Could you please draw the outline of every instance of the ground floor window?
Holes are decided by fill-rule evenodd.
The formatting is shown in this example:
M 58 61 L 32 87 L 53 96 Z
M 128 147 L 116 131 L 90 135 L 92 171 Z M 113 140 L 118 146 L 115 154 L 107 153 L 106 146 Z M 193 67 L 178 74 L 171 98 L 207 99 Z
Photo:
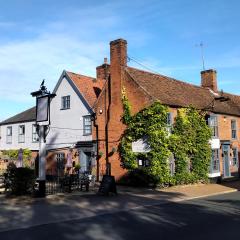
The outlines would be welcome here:
M 62 175 L 64 172 L 65 163 L 64 165 L 65 158 L 65 154 L 63 153 L 57 153 L 56 156 L 56 165 L 57 173 L 58 175 Z
M 173 154 L 171 154 L 169 158 L 169 164 L 170 174 L 172 177 L 175 173 L 175 160 Z
M 220 172 L 218 171 L 220 171 L 219 156 L 219 150 L 217 149 L 213 149 L 212 152 L 211 162 L 210 169 L 210 173 Z
M 233 163 L 232 162 L 233 166 L 238 166 L 238 149 L 236 148 L 234 148 L 232 149 L 233 153 L 232 159 Z
M 144 158 L 138 158 L 137 161 L 139 167 L 148 167 L 150 164 L 149 160 Z

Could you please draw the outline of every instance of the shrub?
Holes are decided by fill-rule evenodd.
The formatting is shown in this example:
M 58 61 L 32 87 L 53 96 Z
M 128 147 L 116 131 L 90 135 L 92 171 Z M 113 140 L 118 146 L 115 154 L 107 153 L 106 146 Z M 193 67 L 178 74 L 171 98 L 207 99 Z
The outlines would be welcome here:
M 35 182 L 35 177 L 34 170 L 27 167 L 17 168 L 16 167 L 12 162 L 10 165 L 9 163 L 7 170 L 5 174 L 5 180 L 6 188 L 10 190 L 11 194 L 18 195 L 23 195 L 31 193 L 33 190 L 33 189 Z

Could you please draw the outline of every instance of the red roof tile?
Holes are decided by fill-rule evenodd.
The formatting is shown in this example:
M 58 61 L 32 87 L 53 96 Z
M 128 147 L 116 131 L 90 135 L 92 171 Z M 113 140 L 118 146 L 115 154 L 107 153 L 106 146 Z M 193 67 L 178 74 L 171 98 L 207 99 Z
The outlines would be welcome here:
M 129 76 L 133 80 L 139 84 L 150 96 L 164 104 L 172 106 L 181 107 L 186 107 L 191 105 L 199 109 L 205 109 L 213 112 L 240 116 L 240 96 L 234 95 L 227 93 L 222 94 L 230 99 L 228 101 L 222 102 L 214 100 L 216 96 L 213 92 L 208 89 L 181 81 L 168 77 L 158 74 L 156 74 L 137 69 L 131 67 L 127 67 L 126 72 Z M 221 94 L 219 91 L 219 97 Z
M 102 79 L 99 79 L 97 80 L 94 78 L 78 74 L 70 72 L 67 71 L 66 73 L 76 86 L 91 108 L 93 106 L 97 99 L 104 85 L 106 80 Z

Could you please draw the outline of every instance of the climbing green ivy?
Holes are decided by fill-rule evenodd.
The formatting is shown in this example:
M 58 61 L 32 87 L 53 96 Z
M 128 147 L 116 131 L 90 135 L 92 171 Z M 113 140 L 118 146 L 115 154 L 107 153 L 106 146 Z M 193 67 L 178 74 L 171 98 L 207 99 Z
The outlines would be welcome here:
M 122 161 L 122 166 L 132 172 L 139 170 L 137 159 L 146 159 L 150 162 L 149 166 L 141 167 L 141 173 L 146 174 L 153 184 L 163 185 L 184 184 L 207 180 L 209 166 L 210 162 L 211 150 L 209 144 L 209 140 L 211 137 L 211 131 L 206 122 L 202 113 L 192 107 L 177 110 L 179 111 L 172 129 L 172 134 L 169 134 L 169 130 L 167 124 L 167 114 L 169 111 L 168 107 L 163 105 L 158 101 L 140 111 L 136 115 L 131 115 L 131 108 L 124 88 L 122 94 L 122 100 L 124 112 L 122 118 L 123 123 L 128 125 L 120 141 L 119 150 Z M 149 145 L 151 151 L 144 153 L 133 153 L 131 143 L 140 139 L 145 139 Z M 175 173 L 171 175 L 169 158 L 173 154 L 175 161 Z
M 209 168 L 211 155 L 211 149 L 209 143 L 211 136 L 211 130 L 207 124 L 206 125 L 205 114 L 195 109 L 194 107 L 190 106 L 189 108 L 179 109 L 178 112 L 173 129 L 173 133 L 170 137 L 172 144 L 168 146 L 174 154 L 176 167 L 175 168 L 175 174 L 174 178 L 178 184 L 189 182 L 207 181 L 208 177 Z

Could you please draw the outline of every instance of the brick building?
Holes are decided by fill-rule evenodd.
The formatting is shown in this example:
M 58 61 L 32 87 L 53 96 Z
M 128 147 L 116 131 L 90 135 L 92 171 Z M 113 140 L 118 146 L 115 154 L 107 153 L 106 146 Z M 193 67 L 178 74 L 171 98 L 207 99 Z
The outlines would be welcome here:
M 173 122 L 176 116 L 178 108 L 187 107 L 190 105 L 208 112 L 207 119 L 206 119 L 213 130 L 213 135 L 211 141 L 212 152 L 211 167 L 209 177 L 219 177 L 228 178 L 233 176 L 238 177 L 239 173 L 238 149 L 240 145 L 239 139 L 240 135 L 239 127 L 240 121 L 240 96 L 221 92 L 217 87 L 217 75 L 216 71 L 211 69 L 201 72 L 201 87 L 161 75 L 137 69 L 127 66 L 127 40 L 119 39 L 114 41 L 110 42 L 110 64 L 105 63 L 97 68 L 97 78 L 105 79 L 107 80 L 97 101 L 94 105 L 94 110 L 96 115 L 95 126 L 97 126 L 95 138 L 98 140 L 98 150 L 102 157 L 98 160 L 101 166 L 107 163 L 113 175 L 118 179 L 127 172 L 121 166 L 121 160 L 117 151 L 118 145 L 125 127 L 121 121 L 123 110 L 121 99 L 121 92 L 124 87 L 127 96 L 131 105 L 133 114 L 147 106 L 158 100 L 163 104 L 168 106 L 170 110 L 171 122 Z

